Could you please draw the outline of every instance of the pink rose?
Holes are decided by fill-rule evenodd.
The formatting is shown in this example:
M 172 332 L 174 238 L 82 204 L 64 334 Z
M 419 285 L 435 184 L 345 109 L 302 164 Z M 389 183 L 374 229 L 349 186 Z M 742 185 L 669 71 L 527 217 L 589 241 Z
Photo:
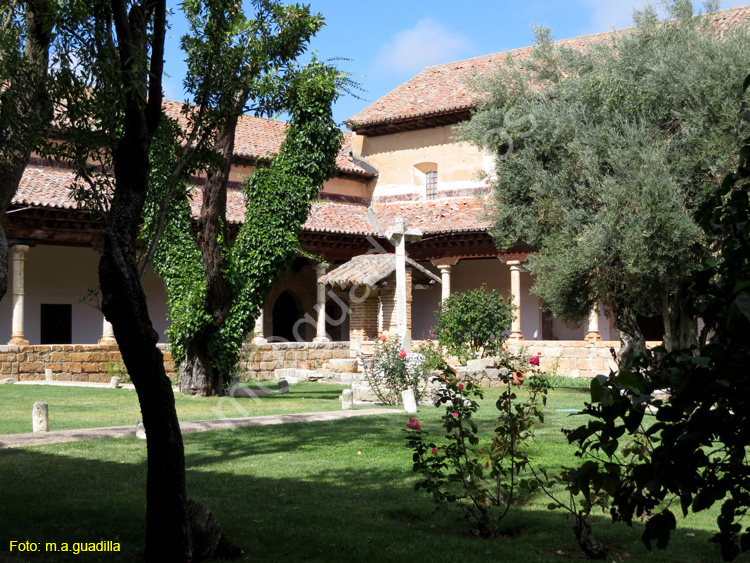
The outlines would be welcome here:
M 387 338 L 385 335 L 381 335 L 380 337 L 381 341 L 386 342 Z
M 439 453 L 438 452 L 438 448 L 437 447 L 433 447 L 432 449 L 432 453 L 435 454 Z
M 399 357 L 403 359 L 404 358 L 406 358 L 407 354 L 403 349 L 399 354 Z
M 529 358 L 529 360 L 530 364 L 538 366 L 540 362 L 540 360 L 538 356 L 533 356 Z
M 419 424 L 419 421 L 415 418 L 410 418 L 406 426 L 410 429 L 419 431 L 421 428 Z
M 464 389 L 464 385 L 461 383 L 459 383 L 457 387 L 458 391 L 462 391 Z
M 451 415 L 455 418 L 458 418 L 458 414 L 459 413 L 455 412 Z

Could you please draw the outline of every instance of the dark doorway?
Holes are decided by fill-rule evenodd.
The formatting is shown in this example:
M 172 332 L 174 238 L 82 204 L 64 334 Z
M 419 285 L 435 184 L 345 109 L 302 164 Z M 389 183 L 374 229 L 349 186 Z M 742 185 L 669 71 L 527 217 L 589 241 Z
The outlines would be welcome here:
M 41 304 L 40 320 L 41 330 L 41 336 L 40 340 L 41 344 L 72 344 L 72 306 L 69 304 Z
M 326 317 L 326 331 L 329 338 L 334 342 L 349 341 L 348 316 L 341 307 L 338 302 L 329 298 L 326 303 L 325 309 Z
M 301 312 L 293 295 L 288 291 L 284 291 L 277 299 L 273 307 L 272 319 L 273 323 L 273 332 L 271 341 L 287 341 L 292 342 L 296 341 L 293 330 L 296 323 L 302 316 Z M 300 337 L 304 337 L 304 326 L 298 330 Z

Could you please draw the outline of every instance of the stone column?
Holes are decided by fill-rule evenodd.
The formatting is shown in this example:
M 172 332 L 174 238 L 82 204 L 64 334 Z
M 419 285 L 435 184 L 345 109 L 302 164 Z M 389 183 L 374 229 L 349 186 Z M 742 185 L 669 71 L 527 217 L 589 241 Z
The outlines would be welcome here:
M 15 245 L 10 248 L 10 253 L 13 266 L 12 287 L 12 337 L 8 345 L 25 346 L 29 345 L 29 341 L 25 339 L 24 328 L 24 306 L 25 286 L 24 277 L 25 253 L 29 250 L 29 246 L 25 245 Z
M 260 309 L 258 318 L 256 320 L 254 332 L 254 337 L 251 342 L 255 345 L 262 345 L 267 343 L 267 339 L 265 339 L 264 334 L 264 307 L 261 307 Z
M 323 281 L 328 264 L 324 263 L 320 263 L 315 266 L 317 282 L 316 307 L 317 317 L 316 336 L 312 342 L 331 342 L 326 333 L 326 316 L 325 312 L 326 296 L 326 287 Z
M 446 301 L 450 297 L 451 293 L 451 272 L 452 266 L 448 265 L 438 265 L 438 269 L 440 270 L 441 278 L 442 293 L 441 297 L 441 301 Z
M 519 260 L 512 260 L 507 262 L 510 268 L 511 280 L 511 289 L 513 309 L 513 315 L 511 327 L 511 332 L 509 338 L 510 341 L 520 342 L 524 340 L 521 330 L 521 266 L 522 262 Z
M 590 313 L 588 325 L 588 332 L 585 338 L 586 341 L 601 341 L 602 338 L 599 332 L 599 307 L 595 304 Z
M 115 344 L 116 340 L 114 335 L 113 328 L 112 324 L 103 316 L 103 323 L 102 336 L 97 344 L 106 346 Z

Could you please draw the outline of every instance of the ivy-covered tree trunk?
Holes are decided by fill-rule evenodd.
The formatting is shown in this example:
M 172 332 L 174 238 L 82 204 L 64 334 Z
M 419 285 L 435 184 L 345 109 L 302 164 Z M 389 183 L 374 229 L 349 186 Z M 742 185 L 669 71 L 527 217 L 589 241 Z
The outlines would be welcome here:
M 201 250 L 203 266 L 206 277 L 206 288 L 205 309 L 212 322 L 203 327 L 186 345 L 184 358 L 179 365 L 179 386 L 182 393 L 209 396 L 222 394 L 225 376 L 212 363 L 209 351 L 210 341 L 215 338 L 230 312 L 234 296 L 232 285 L 227 275 L 227 257 L 229 234 L 226 222 L 227 188 L 231 167 L 231 156 L 234 152 L 234 140 L 238 119 L 236 111 L 225 123 L 216 136 L 214 144 L 215 151 L 221 155 L 226 155 L 222 162 L 212 162 L 207 171 L 207 178 L 202 190 L 203 201 L 198 223 L 198 244 Z
M 0 90 L 0 300 L 6 294 L 8 286 L 8 242 L 2 225 L 8 208 L 16 192 L 24 171 L 41 130 L 45 129 L 51 118 L 51 103 L 46 91 L 46 84 L 54 11 L 47 0 L 26 1 L 24 20 L 26 31 L 26 39 L 21 56 L 15 57 L 16 53 L 0 53 L 5 59 L 0 76 L 0 82 L 3 86 Z M 9 23 L 3 33 L 15 33 L 15 29 Z

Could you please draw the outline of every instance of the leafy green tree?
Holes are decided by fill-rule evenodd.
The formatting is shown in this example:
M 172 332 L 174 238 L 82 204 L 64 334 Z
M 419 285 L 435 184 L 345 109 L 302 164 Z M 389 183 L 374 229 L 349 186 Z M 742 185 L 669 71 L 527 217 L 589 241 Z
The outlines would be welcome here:
M 331 116 L 331 105 L 347 79 L 334 68 L 315 60 L 302 68 L 295 61 L 324 22 L 320 14 L 312 14 L 307 6 L 283 5 L 274 0 L 254 0 L 254 19 L 247 18 L 236 1 L 194 1 L 183 3 L 193 33 L 183 39 L 190 69 L 185 84 L 196 103 L 183 107 L 193 138 L 201 139 L 190 167 L 200 166 L 206 173 L 196 242 L 190 222 L 185 188 L 176 189 L 171 200 L 165 200 L 154 182 L 154 197 L 145 233 L 153 249 L 156 269 L 167 285 L 171 323 L 169 334 L 174 358 L 179 362 L 180 389 L 185 393 L 221 394 L 226 377 L 232 374 L 238 359 L 237 351 L 253 324 L 266 295 L 296 254 L 298 233 L 321 184 L 335 172 L 335 159 L 342 137 Z M 272 115 L 284 111 L 292 115 L 283 145 L 270 165 L 255 170 L 244 189 L 248 210 L 236 240 L 232 243 L 226 216 L 226 192 L 232 161 L 235 133 L 239 117 L 248 110 L 257 115 Z
M 450 354 L 462 359 L 473 358 L 497 354 L 500 350 L 505 337 L 504 333 L 510 328 L 512 320 L 512 306 L 495 290 L 489 290 L 484 286 L 476 289 L 453 294 L 441 304 L 436 314 L 438 325 L 436 332 L 441 345 L 446 347 Z
M 719 205 L 703 214 L 701 225 L 711 243 L 710 253 L 686 286 L 684 308 L 705 321 L 697 347 L 669 352 L 664 349 L 634 355 L 611 377 L 600 376 L 591 384 L 591 402 L 586 411 L 593 419 L 568 435 L 569 440 L 578 444 L 588 461 L 575 473 L 578 488 L 590 494 L 605 491 L 612 495 L 612 516 L 631 525 L 633 518 L 652 511 L 642 539 L 650 549 L 653 541 L 660 548 L 666 547 L 677 522 L 670 507 L 679 506 L 684 515 L 705 510 L 715 504 L 721 505 L 715 538 L 726 561 L 750 549 L 750 527 L 741 525 L 750 505 L 750 467 L 747 462 L 748 430 L 750 426 L 750 205 L 750 143 L 740 151 L 740 165 L 736 173 L 727 176 L 718 190 Z M 658 390 L 672 389 L 669 399 L 657 398 Z M 639 447 L 619 447 L 626 440 Z
M 48 86 L 48 70 L 53 32 L 58 16 L 54 0 L 29 0 L 3 4 L 0 8 L 0 300 L 6 294 L 8 283 L 8 242 L 2 225 L 6 212 L 17 189 L 31 153 L 42 144 L 52 116 L 52 101 Z
M 745 28 L 715 32 L 708 14 L 694 16 L 691 2 L 677 0 L 668 5 L 673 20 L 659 21 L 651 8 L 635 13 L 637 27 L 593 41 L 583 53 L 551 42 L 548 29 L 537 29 L 537 45 L 527 60 L 508 61 L 497 77 L 483 84 L 491 94 L 464 130 L 465 137 L 497 154 L 492 182 L 496 200 L 493 235 L 500 248 L 524 244 L 540 251 L 530 257 L 528 268 L 535 278 L 533 290 L 556 315 L 581 321 L 598 302 L 612 315 L 624 345 L 621 352 L 644 347 L 636 316 L 660 314 L 664 317 L 665 344 L 670 349 L 696 342 L 697 321 L 681 306 L 683 282 L 696 272 L 710 242 L 695 218 L 714 204 L 721 177 L 736 166 L 737 139 L 749 134 L 750 112 L 742 90 L 741 77 L 750 53 L 750 39 Z

